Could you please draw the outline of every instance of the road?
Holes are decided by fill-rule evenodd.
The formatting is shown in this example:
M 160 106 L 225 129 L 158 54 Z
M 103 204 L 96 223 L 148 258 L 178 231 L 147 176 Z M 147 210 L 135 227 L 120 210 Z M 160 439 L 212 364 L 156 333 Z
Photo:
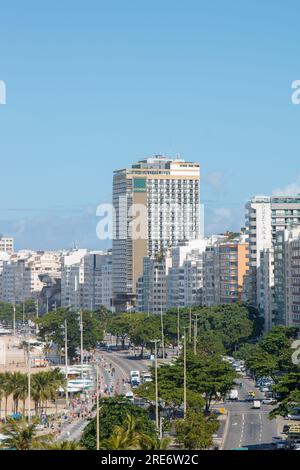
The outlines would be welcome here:
M 100 351 L 96 354 L 100 360 L 101 358 L 100 365 L 101 376 L 100 385 L 101 394 L 107 388 L 113 386 L 113 390 L 110 395 L 125 393 L 130 390 L 130 386 L 127 382 L 129 379 L 131 370 L 138 370 L 141 372 L 147 370 L 149 365 L 149 361 L 140 359 L 127 352 L 115 352 L 109 353 Z M 63 426 L 62 432 L 59 437 L 59 440 L 79 440 L 85 427 L 89 422 L 87 418 L 80 418 Z M 115 369 L 115 374 L 111 373 L 111 369 Z M 91 409 L 92 405 L 89 404 L 88 408 Z M 91 416 L 94 416 L 94 411 Z M 123 378 L 125 382 L 123 385 Z
M 253 381 L 246 378 L 241 380 L 243 386 L 239 391 L 239 401 L 235 402 L 227 402 L 225 406 L 229 412 L 229 418 L 228 429 L 224 447 L 224 451 L 239 447 L 246 447 L 250 450 L 269 450 L 273 448 L 272 443 L 272 438 L 278 436 L 279 426 L 277 420 L 269 420 L 268 415 L 272 408 L 270 405 L 262 405 L 260 410 L 252 409 L 252 402 L 248 402 L 244 401 L 247 396 L 249 391 L 255 391 L 257 398 L 263 398 L 264 394 L 254 387 Z
M 130 370 L 137 370 L 141 372 L 148 370 L 150 364 L 150 360 L 140 359 L 137 357 L 132 355 L 132 353 L 128 351 L 120 352 L 110 352 L 110 353 L 100 351 L 98 355 L 103 358 L 102 363 L 105 362 L 110 366 L 115 369 L 115 373 L 112 380 L 114 387 L 115 393 L 123 393 L 129 390 L 130 386 L 126 383 L 130 378 Z M 125 386 L 123 386 L 123 379 L 125 382 Z

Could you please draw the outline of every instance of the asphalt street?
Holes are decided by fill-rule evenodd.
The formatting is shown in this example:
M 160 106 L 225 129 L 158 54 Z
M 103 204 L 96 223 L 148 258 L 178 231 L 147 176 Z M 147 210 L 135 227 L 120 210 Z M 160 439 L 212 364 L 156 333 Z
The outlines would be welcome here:
M 239 394 L 239 401 L 226 402 L 225 407 L 229 412 L 229 421 L 227 429 L 227 435 L 223 449 L 228 450 L 240 447 L 246 447 L 250 450 L 269 450 L 273 448 L 272 443 L 272 438 L 278 436 L 279 428 L 279 424 L 277 420 L 269 420 L 268 415 L 273 406 L 261 404 L 261 409 L 257 410 L 252 408 L 252 402 L 244 401 L 248 396 L 248 391 L 255 391 L 256 398 L 263 398 L 264 394 L 254 387 L 253 381 L 246 378 L 240 380 L 244 386 L 241 388 L 237 387 Z

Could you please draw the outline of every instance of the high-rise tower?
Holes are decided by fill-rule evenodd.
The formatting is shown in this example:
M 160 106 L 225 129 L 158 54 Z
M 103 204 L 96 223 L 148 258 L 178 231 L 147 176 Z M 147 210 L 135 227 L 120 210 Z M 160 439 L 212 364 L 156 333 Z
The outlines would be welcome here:
M 114 306 L 116 310 L 126 310 L 134 304 L 137 278 L 143 273 L 143 258 L 147 256 L 152 257 L 161 255 L 166 248 L 177 245 L 180 241 L 198 238 L 200 233 L 200 167 L 198 163 L 185 162 L 182 158 L 171 158 L 159 155 L 138 161 L 129 168 L 115 171 L 113 179 L 113 204 L 115 212 L 115 223 L 113 241 L 113 284 Z

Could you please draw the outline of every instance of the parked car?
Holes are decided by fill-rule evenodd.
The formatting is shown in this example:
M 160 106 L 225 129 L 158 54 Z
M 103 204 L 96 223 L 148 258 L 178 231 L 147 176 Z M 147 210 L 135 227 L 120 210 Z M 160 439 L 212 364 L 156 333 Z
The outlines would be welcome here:
M 281 437 L 279 435 L 278 437 L 274 437 L 273 440 L 272 444 L 274 445 L 277 450 L 281 450 L 287 448 L 288 442 Z
M 300 420 L 300 408 L 298 407 L 296 407 L 291 410 L 291 411 L 292 412 L 287 415 L 288 420 L 289 419 L 294 420 Z
M 283 428 L 282 432 L 285 434 L 288 434 L 290 426 L 291 425 L 284 425 Z
M 271 397 L 267 398 L 267 397 L 263 399 L 262 402 L 263 404 L 267 404 L 271 405 L 276 403 L 276 400 L 273 398 Z

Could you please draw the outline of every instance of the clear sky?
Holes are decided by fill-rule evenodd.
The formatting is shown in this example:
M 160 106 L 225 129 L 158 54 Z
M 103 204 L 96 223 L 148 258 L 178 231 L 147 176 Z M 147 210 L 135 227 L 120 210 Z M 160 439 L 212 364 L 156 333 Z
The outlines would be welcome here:
M 291 103 L 291 83 L 300 77 L 300 2 L 291 0 L 184 0 L 114 0 L 8 1 L 0 0 L 0 79 L 7 84 L 7 104 L 0 107 L 0 233 L 16 236 L 16 248 L 67 248 L 76 242 L 80 247 L 99 248 L 103 247 L 96 237 L 96 205 L 111 200 L 112 171 L 143 157 L 156 153 L 179 154 L 187 160 L 197 161 L 201 164 L 202 178 L 201 196 L 206 205 L 206 233 L 230 229 L 236 230 L 242 225 L 245 200 L 252 195 L 300 189 L 299 147 L 300 125 L 300 107 Z

